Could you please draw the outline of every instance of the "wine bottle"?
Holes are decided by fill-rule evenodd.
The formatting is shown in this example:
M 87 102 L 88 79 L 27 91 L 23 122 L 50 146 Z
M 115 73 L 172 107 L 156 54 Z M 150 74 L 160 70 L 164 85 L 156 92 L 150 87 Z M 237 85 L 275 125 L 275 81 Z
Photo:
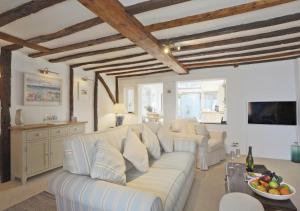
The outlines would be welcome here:
M 253 172 L 254 170 L 254 160 L 252 154 L 252 148 L 253 147 L 249 146 L 248 154 L 246 160 L 246 170 L 249 172 Z

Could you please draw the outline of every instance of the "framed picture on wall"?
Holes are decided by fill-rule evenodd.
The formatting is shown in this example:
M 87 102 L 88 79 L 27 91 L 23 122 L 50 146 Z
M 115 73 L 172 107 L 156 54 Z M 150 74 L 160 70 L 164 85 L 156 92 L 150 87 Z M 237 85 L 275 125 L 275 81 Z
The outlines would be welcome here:
M 78 81 L 78 100 L 88 100 L 89 98 L 89 88 L 88 84 L 89 86 L 88 82 L 84 81 Z
M 46 75 L 24 73 L 24 105 L 34 105 L 57 106 L 62 104 L 62 80 L 61 78 L 53 77 Z

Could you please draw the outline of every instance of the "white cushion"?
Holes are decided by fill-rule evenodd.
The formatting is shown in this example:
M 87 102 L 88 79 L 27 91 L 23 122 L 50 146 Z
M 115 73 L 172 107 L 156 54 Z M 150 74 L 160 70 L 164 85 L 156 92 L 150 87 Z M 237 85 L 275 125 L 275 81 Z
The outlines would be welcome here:
M 176 132 L 186 133 L 190 133 L 195 134 L 195 131 L 194 124 L 197 123 L 196 119 L 175 119 L 171 124 L 171 131 Z
M 212 138 L 208 140 L 208 152 L 217 151 L 215 150 L 221 149 L 225 147 L 224 145 L 224 141 L 219 139 L 214 139 Z
M 158 131 L 157 134 L 159 141 L 161 145 L 165 152 L 173 152 L 173 147 L 174 149 L 173 145 L 174 145 L 173 141 L 173 137 L 171 133 L 168 128 L 169 127 L 163 126 L 161 126 Z
M 209 134 L 209 133 L 205 125 L 206 124 L 201 123 L 200 124 L 196 124 L 195 126 L 196 134 L 198 135 L 207 136 L 208 138 Z
M 128 133 L 125 143 L 123 156 L 131 162 L 139 171 L 143 172 L 147 172 L 149 168 L 149 162 L 147 150 L 145 145 L 142 143 L 141 142 L 137 135 L 130 129 L 129 128 Z
M 145 145 L 147 149 L 149 154 L 155 159 L 159 159 L 161 154 L 161 150 L 158 138 L 157 137 L 151 130 L 148 126 L 144 124 L 143 127 L 142 136 L 142 140 Z
M 125 161 L 121 153 L 115 148 L 111 145 L 105 141 L 98 141 L 96 144 L 96 152 L 93 164 L 91 170 L 91 178 L 96 179 L 94 178 L 99 179 L 118 184 L 120 184 L 124 185 L 126 182 L 126 178 L 125 171 L 126 167 L 125 165 Z

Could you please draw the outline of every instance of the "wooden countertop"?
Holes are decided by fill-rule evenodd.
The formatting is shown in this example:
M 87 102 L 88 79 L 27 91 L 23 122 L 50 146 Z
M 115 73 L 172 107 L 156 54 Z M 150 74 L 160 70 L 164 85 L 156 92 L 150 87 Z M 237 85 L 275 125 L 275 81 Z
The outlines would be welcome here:
M 69 125 L 84 124 L 88 122 L 74 122 L 68 121 L 66 122 L 62 122 L 48 123 L 32 124 L 23 125 L 17 126 L 13 126 L 9 129 L 14 130 L 25 130 L 38 129 L 42 128 L 57 127 Z

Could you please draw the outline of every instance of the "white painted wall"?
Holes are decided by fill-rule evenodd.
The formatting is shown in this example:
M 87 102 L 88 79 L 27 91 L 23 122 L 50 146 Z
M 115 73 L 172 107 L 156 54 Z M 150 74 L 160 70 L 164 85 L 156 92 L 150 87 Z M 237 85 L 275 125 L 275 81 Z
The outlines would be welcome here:
M 227 95 L 228 121 L 228 125 L 208 125 L 209 129 L 214 130 L 227 130 L 227 136 L 226 145 L 228 150 L 231 143 L 234 141 L 240 142 L 242 153 L 246 153 L 249 145 L 253 146 L 254 156 L 287 159 L 290 159 L 290 144 L 296 140 L 296 136 L 297 126 L 291 126 L 247 125 L 247 102 L 252 101 L 267 101 L 272 100 L 277 101 L 292 100 L 296 100 L 296 84 L 295 80 L 296 60 L 285 61 L 239 66 L 238 68 L 228 67 L 195 70 L 187 75 L 178 75 L 171 73 L 151 76 L 122 79 L 119 84 L 120 89 L 120 93 L 123 93 L 123 89 L 128 86 L 135 86 L 137 91 L 137 85 L 143 83 L 148 83 L 163 82 L 164 86 L 164 115 L 166 123 L 174 119 L 176 115 L 176 81 L 183 80 L 216 79 L 227 79 Z M 123 101 L 122 94 L 119 101 Z M 171 93 L 166 92 L 171 89 Z M 136 101 L 135 106 L 138 106 Z
M 50 63 L 43 59 L 33 59 L 17 51 L 12 54 L 12 75 L 11 88 L 12 86 L 11 95 L 11 115 L 12 125 L 14 125 L 15 113 L 17 109 L 23 109 L 24 124 L 41 123 L 46 114 L 53 114 L 57 115 L 59 121 L 65 121 L 69 119 L 69 68 L 67 65 L 58 63 Z M 51 71 L 59 73 L 58 77 L 62 78 L 63 82 L 62 104 L 59 106 L 24 106 L 23 101 L 23 88 L 24 84 L 23 81 L 24 73 L 33 73 L 38 74 L 38 69 L 44 68 L 46 67 Z M 90 132 L 93 131 L 93 103 L 94 81 L 94 71 L 84 71 L 77 67 L 74 71 L 74 114 L 78 119 L 80 121 L 87 121 L 86 128 L 86 132 Z M 102 116 L 111 111 L 112 104 L 106 92 L 101 84 L 99 82 L 98 99 L 98 104 L 99 106 L 98 115 Z M 87 100 L 79 100 L 78 95 L 78 83 L 83 76 L 91 79 L 87 81 L 89 89 L 89 95 Z M 115 88 L 115 82 L 113 77 L 104 77 L 104 78 L 114 94 Z

